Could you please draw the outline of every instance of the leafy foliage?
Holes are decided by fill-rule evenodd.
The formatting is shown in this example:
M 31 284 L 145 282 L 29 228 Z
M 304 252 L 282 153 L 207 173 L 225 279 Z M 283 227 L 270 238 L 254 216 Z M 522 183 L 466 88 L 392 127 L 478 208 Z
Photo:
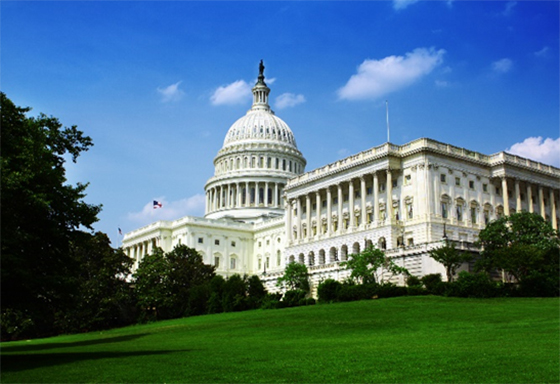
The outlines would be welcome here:
M 202 257 L 196 250 L 183 245 L 178 245 L 170 252 L 165 254 L 161 248 L 156 248 L 152 254 L 144 257 L 134 276 L 139 307 L 144 316 L 144 320 L 151 320 L 182 317 L 188 314 L 190 294 L 192 289 L 210 282 L 215 275 L 214 267 L 204 264 Z M 191 305 L 195 304 L 191 300 Z
M 308 293 L 310 292 L 310 286 L 308 269 L 305 265 L 300 263 L 292 262 L 287 265 L 284 272 L 284 275 L 278 279 L 277 283 L 278 287 L 284 285 L 288 287 L 288 290 L 302 290 Z
M 513 277 L 519 283 L 523 283 L 523 281 L 531 276 L 539 275 L 543 278 L 557 281 L 560 273 L 560 242 L 558 234 L 541 216 L 535 213 L 520 212 L 499 219 L 490 223 L 479 233 L 479 244 L 482 248 L 481 256 L 477 263 L 477 269 L 489 272 L 496 270 L 503 270 Z
M 83 200 L 87 184 L 68 185 L 64 166 L 67 156 L 75 162 L 79 155 L 93 145 L 91 140 L 74 126 L 63 128 L 58 119 L 41 114 L 37 117 L 26 117 L 31 108 L 16 107 L 4 94 L 0 92 L 1 136 L 1 177 L 2 191 L 0 203 L 2 214 L 2 234 L 1 241 L 2 263 L 1 276 L 2 312 L 12 318 L 19 318 L 27 328 L 37 334 L 49 334 L 54 332 L 53 326 L 57 313 L 71 309 L 73 297 L 79 290 L 75 277 L 80 271 L 79 265 L 70 253 L 70 245 L 81 227 L 90 229 L 100 211 L 100 206 L 86 204 Z
M 348 260 L 341 263 L 346 269 L 351 270 L 351 278 L 360 283 L 366 284 L 377 283 L 383 284 L 385 280 L 384 276 L 386 272 L 392 273 L 388 280 L 396 274 L 409 274 L 406 268 L 396 265 L 393 260 L 387 257 L 384 252 L 377 248 L 370 246 L 365 249 L 361 252 L 357 254 L 350 254 Z
M 447 243 L 443 246 L 432 250 L 429 253 L 430 257 L 436 261 L 442 264 L 446 268 L 447 281 L 452 282 L 457 269 L 464 263 L 469 261 L 473 258 L 470 253 L 462 252 L 456 249 L 455 243 L 451 242 L 452 243 Z

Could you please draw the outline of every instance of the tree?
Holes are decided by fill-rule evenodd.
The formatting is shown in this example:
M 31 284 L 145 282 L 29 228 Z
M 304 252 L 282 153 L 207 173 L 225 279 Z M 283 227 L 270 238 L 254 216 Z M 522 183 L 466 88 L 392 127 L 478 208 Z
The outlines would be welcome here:
M 452 282 L 457 269 L 465 262 L 467 262 L 473 258 L 469 253 L 462 252 L 456 249 L 455 243 L 450 243 L 446 242 L 444 246 L 434 249 L 429 252 L 429 256 L 436 261 L 440 263 L 445 267 L 446 271 L 447 281 Z
M 129 276 L 133 261 L 120 249 L 115 249 L 110 246 L 110 240 L 106 234 L 99 232 L 92 234 L 83 232 L 72 241 L 70 249 L 71 254 L 80 266 L 80 273 L 75 276 L 79 287 L 78 292 L 74 299 L 73 310 L 62 313 L 67 323 L 67 331 L 87 331 L 111 328 L 130 324 L 135 321 L 135 303 L 131 286 L 127 280 Z
M 303 264 L 294 262 L 290 262 L 286 267 L 283 276 L 278 279 L 277 284 L 279 286 L 286 286 L 290 290 L 302 290 L 308 293 L 310 292 L 310 288 L 309 275 L 307 267 Z
M 477 268 L 489 272 L 496 270 L 503 270 L 513 277 L 517 282 L 521 283 L 530 276 L 540 275 L 544 278 L 551 277 L 554 281 L 558 280 L 560 260 L 560 243 L 558 232 L 537 213 L 519 212 L 499 219 L 489 223 L 479 234 L 479 245 L 482 249 L 479 260 L 477 260 Z
M 388 280 L 396 274 L 409 274 L 406 268 L 396 265 L 393 260 L 387 257 L 384 252 L 378 249 L 373 246 L 369 246 L 361 252 L 357 254 L 352 254 L 348 256 L 348 260 L 341 263 L 341 265 L 352 271 L 350 277 L 360 283 L 366 284 L 375 283 L 383 284 L 386 272 L 390 272 L 391 276 L 386 280 Z
M 74 126 L 63 128 L 58 119 L 41 114 L 37 118 L 25 116 L 31 109 L 17 107 L 4 94 L 0 92 L 1 136 L 1 178 L 2 192 L 0 202 L 3 232 L 1 238 L 2 264 L 1 275 L 2 313 L 16 314 L 25 324 L 32 324 L 36 334 L 49 334 L 53 332 L 52 324 L 56 313 L 67 308 L 71 303 L 71 298 L 78 290 L 74 277 L 79 267 L 69 252 L 72 239 L 81 232 L 80 228 L 91 229 L 91 225 L 95 222 L 102 206 L 88 205 L 83 201 L 87 184 L 68 185 L 64 165 L 67 157 L 75 162 L 79 155 L 93 145 L 91 140 Z
M 152 254 L 145 256 L 134 275 L 138 304 L 146 320 L 164 319 L 181 317 L 188 314 L 189 302 L 191 291 L 194 287 L 210 283 L 215 274 L 214 267 L 203 263 L 202 257 L 196 250 L 183 245 L 177 245 L 172 251 L 166 254 L 161 248 L 156 248 Z

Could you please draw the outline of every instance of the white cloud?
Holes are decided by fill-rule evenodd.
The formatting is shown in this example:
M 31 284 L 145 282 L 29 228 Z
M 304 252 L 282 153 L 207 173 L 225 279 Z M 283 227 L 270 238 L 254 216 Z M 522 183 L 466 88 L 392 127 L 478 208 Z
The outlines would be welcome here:
M 541 49 L 541 50 L 534 52 L 534 55 L 538 57 L 546 57 L 549 51 L 549 47 L 547 46 L 546 46 Z
M 512 154 L 527 158 L 540 162 L 558 167 L 560 167 L 560 138 L 555 139 L 547 138 L 545 140 L 540 136 L 538 137 L 532 137 L 526 138 L 523 142 L 514 144 L 509 148 L 505 150 Z
M 161 97 L 161 101 L 164 102 L 169 102 L 176 101 L 180 100 L 184 93 L 183 91 L 179 89 L 179 84 L 180 86 L 181 81 L 164 88 L 159 88 L 158 86 L 157 90 Z
M 435 83 L 436 86 L 440 88 L 444 88 L 449 86 L 449 82 L 448 81 L 440 80 L 436 80 Z
M 305 102 L 306 100 L 304 96 L 300 94 L 296 95 L 292 93 L 285 93 L 278 96 L 275 101 L 275 107 L 279 109 L 283 109 L 288 107 L 292 107 Z
M 502 13 L 503 16 L 510 16 L 513 10 L 513 9 L 517 4 L 517 2 L 515 1 L 510 1 L 506 3 L 504 11 Z
M 419 1 L 420 0 L 393 0 L 393 8 L 396 10 L 401 10 L 407 8 L 408 6 L 413 4 Z
M 160 197 L 153 199 L 163 204 L 161 208 L 153 209 L 153 201 L 148 202 L 142 209 L 141 211 L 128 213 L 128 219 L 138 225 L 146 225 L 155 221 L 162 220 L 175 220 L 187 215 L 196 216 L 201 216 L 204 214 L 205 206 L 205 196 L 201 194 L 198 194 L 191 197 L 175 201 L 168 202 L 164 197 Z
M 404 56 L 391 56 L 378 60 L 372 60 L 366 59 L 358 68 L 358 73 L 351 76 L 347 84 L 338 90 L 339 98 L 352 100 L 377 98 L 405 87 L 411 84 L 420 78 L 430 73 L 434 68 L 442 63 L 445 52 L 443 49 L 437 50 L 433 48 L 418 48 L 413 51 L 408 53 Z
M 507 58 L 504 58 L 499 60 L 492 63 L 492 70 L 497 73 L 503 74 L 508 72 L 512 69 L 513 65 L 513 63 L 511 59 Z
M 213 94 L 210 99 L 213 105 L 226 105 L 239 104 L 245 102 L 251 94 L 251 89 L 250 85 L 243 80 L 239 80 L 227 85 L 218 87 Z

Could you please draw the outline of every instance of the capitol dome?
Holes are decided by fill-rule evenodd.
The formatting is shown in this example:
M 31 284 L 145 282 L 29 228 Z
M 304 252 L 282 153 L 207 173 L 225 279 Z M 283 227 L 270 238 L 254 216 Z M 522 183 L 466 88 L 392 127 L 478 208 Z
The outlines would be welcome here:
M 223 145 L 214 160 L 215 174 L 208 181 L 205 187 L 206 195 L 206 218 L 230 218 L 241 221 L 254 221 L 260 218 L 282 215 L 284 211 L 283 202 L 283 190 L 287 180 L 304 172 L 306 161 L 297 147 L 293 132 L 285 122 L 274 114 L 268 103 L 269 89 L 265 82 L 263 61 L 261 61 L 258 79 L 253 89 L 253 103 L 251 109 L 231 126 L 225 137 Z

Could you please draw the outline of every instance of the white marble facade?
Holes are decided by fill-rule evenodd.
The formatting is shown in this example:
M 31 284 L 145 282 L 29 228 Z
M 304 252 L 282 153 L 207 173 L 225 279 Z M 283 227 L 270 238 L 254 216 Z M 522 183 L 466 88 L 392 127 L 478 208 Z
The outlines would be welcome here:
M 216 265 L 217 273 L 227 276 L 234 274 L 256 274 L 265 280 L 270 291 L 275 291 L 275 282 L 289 262 L 303 262 L 309 267 L 314 287 L 325 278 L 344 279 L 349 274 L 338 266 L 350 254 L 358 252 L 373 243 L 418 277 L 435 272 L 445 276 L 443 267 L 428 257 L 429 250 L 440 245 L 444 234 L 464 248 L 473 249 L 478 233 L 492 219 L 523 210 L 539 213 L 557 229 L 559 218 L 560 169 L 503 152 L 487 155 L 424 138 L 399 146 L 386 143 L 314 170 L 303 173 L 306 162 L 288 125 L 275 115 L 268 105 L 269 88 L 264 83 L 263 66 L 253 92 L 253 107 L 229 129 L 222 148 L 214 160 L 215 173 L 206 184 L 206 218 L 186 217 L 173 221 L 160 221 L 125 234 L 122 247 L 135 261 L 135 267 L 156 245 L 169 252 L 176 244 L 185 244 L 200 251 L 206 264 Z M 404 283 L 401 277 L 395 282 Z

